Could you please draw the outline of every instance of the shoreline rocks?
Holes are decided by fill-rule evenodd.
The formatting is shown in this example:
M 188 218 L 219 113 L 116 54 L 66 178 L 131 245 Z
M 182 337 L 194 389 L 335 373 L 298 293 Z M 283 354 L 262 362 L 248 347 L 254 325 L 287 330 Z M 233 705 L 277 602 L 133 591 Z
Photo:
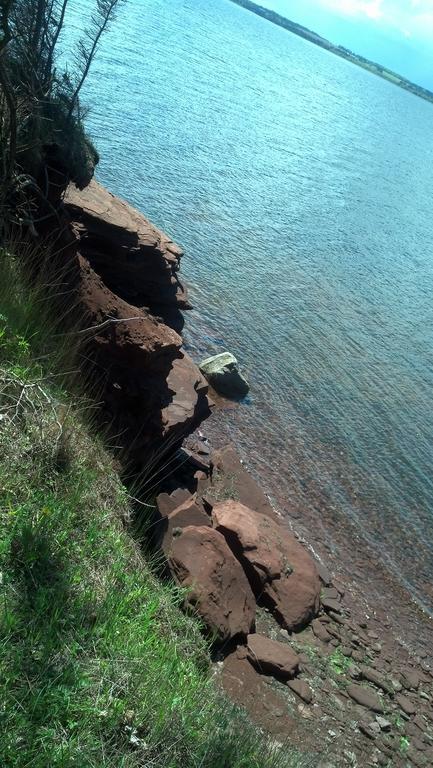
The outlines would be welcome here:
M 318 612 L 320 597 L 320 582 L 315 565 L 310 555 L 280 521 L 253 511 L 236 501 L 231 500 L 215 504 L 211 513 L 216 529 L 222 533 L 231 549 L 241 562 L 256 597 L 269 607 L 283 628 L 291 631 L 303 629 Z
M 168 560 L 172 573 L 180 586 L 189 588 L 185 601 L 188 607 L 194 608 L 205 625 L 211 637 L 220 642 L 225 642 L 237 636 L 247 636 L 255 626 L 255 601 L 246 577 L 240 565 L 228 547 L 223 536 L 212 528 L 188 526 L 178 536 L 172 539 Z

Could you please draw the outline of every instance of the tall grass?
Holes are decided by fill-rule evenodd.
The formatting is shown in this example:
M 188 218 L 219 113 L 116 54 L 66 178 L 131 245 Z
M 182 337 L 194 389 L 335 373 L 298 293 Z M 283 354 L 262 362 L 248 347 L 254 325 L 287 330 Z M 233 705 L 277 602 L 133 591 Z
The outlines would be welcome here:
M 287 768 L 306 764 L 286 746 L 272 744 L 250 724 L 246 716 L 227 702 L 217 690 L 210 674 L 208 650 L 195 622 L 181 612 L 182 595 L 174 587 L 161 584 L 124 527 L 130 513 L 128 494 L 120 481 L 112 461 L 96 436 L 89 433 L 80 416 L 80 402 L 66 391 L 67 377 L 58 377 L 58 361 L 66 362 L 66 350 L 57 351 L 51 322 L 44 309 L 40 292 L 29 289 L 14 258 L 0 259 L 0 766 L 7 768 L 151 768 Z

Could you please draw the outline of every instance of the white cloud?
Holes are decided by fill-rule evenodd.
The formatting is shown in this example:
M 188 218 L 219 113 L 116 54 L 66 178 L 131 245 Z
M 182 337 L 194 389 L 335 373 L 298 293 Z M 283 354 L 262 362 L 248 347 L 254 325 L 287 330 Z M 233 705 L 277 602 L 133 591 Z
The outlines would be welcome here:
M 368 17 L 368 18 L 377 20 L 383 17 L 383 9 L 382 11 L 383 0 L 321 0 L 321 4 L 333 11 L 339 13 L 346 15 L 355 16 L 359 15 Z
M 398 30 L 406 37 L 433 40 L 433 0 L 318 0 L 320 5 L 334 13 L 361 19 L 368 19 Z

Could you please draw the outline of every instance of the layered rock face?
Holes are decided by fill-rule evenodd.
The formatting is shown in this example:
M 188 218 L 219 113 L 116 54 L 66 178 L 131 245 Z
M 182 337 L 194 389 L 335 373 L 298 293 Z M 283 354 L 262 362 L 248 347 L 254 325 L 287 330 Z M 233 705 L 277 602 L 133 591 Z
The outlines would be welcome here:
M 121 298 L 134 306 L 140 307 L 165 320 L 167 324 L 181 330 L 183 322 L 180 310 L 191 309 L 185 288 L 181 283 L 177 275 L 183 252 L 171 239 L 157 228 L 134 208 L 109 192 L 94 180 L 83 191 L 71 185 L 67 190 L 64 203 L 71 217 L 73 229 L 80 241 L 80 250 L 96 273 L 101 277 L 105 285 Z
M 175 244 L 132 207 L 115 197 L 93 180 L 84 191 L 69 187 L 65 197 L 65 209 L 69 216 L 69 229 L 75 240 L 74 292 L 77 300 L 83 344 L 84 368 L 95 398 L 101 403 L 100 416 L 118 436 L 118 442 L 138 465 L 167 450 L 171 450 L 210 413 L 206 382 L 195 365 L 182 349 L 182 338 L 174 329 L 160 319 L 163 314 L 178 328 L 180 310 L 189 307 L 185 291 L 176 276 L 182 251 Z

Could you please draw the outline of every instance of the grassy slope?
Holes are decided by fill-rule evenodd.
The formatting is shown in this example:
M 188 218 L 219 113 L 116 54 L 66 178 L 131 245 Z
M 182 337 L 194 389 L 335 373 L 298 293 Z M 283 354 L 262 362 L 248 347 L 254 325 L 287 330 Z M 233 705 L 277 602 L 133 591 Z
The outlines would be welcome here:
M 74 403 L 47 370 L 47 361 L 54 367 L 54 357 L 40 357 L 53 337 L 42 317 L 40 301 L 24 288 L 12 260 L 0 256 L 0 759 L 1 768 L 110 767 L 154 766 L 158 768 L 280 768 L 302 764 L 286 747 L 272 749 L 242 715 L 221 698 L 209 675 L 207 650 L 194 622 L 180 612 L 181 595 L 157 580 L 123 525 L 129 514 L 129 499 L 105 450 L 81 423 L 79 401 Z

